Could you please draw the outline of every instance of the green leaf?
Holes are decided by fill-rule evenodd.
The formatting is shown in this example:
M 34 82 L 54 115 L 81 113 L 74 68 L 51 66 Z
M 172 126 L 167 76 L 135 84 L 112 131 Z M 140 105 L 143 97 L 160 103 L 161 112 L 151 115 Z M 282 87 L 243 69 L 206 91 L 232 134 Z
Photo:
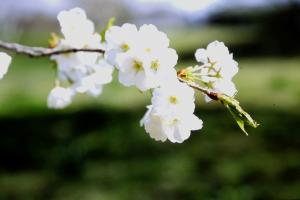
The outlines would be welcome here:
M 250 126 L 254 128 L 256 128 L 260 125 L 245 111 L 244 111 L 237 100 L 233 98 L 223 94 L 219 94 L 221 95 L 218 95 L 219 101 L 226 107 L 227 107 L 231 114 L 232 114 L 238 125 L 245 134 L 248 135 L 247 131 L 245 129 L 245 123 Z
M 232 110 L 231 109 L 228 105 L 226 106 L 236 121 L 241 130 L 248 136 L 248 134 L 246 130 L 245 129 L 245 123 L 243 119 Z
M 101 37 L 103 43 L 105 40 L 105 34 L 108 29 L 114 25 L 115 19 L 113 16 L 112 18 L 110 18 L 106 26 L 101 32 Z

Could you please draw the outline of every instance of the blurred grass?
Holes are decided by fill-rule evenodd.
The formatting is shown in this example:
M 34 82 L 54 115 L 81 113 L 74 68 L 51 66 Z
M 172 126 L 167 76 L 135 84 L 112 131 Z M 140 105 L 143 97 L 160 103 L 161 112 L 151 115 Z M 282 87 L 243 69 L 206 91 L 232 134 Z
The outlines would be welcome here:
M 96 199 L 136 199 L 140 200 L 155 199 L 222 199 L 226 200 L 245 199 L 295 199 L 300 197 L 300 160 L 299 113 L 300 99 L 300 57 L 249 57 L 235 58 L 239 63 L 240 71 L 234 79 L 239 92 L 237 96 L 244 108 L 252 114 L 262 125 L 257 129 L 249 129 L 250 137 L 244 136 L 226 110 L 216 103 L 206 104 L 198 93 L 196 114 L 205 121 L 203 130 L 197 131 L 184 143 L 179 145 L 155 142 L 138 125 L 138 121 L 142 116 L 149 101 L 150 93 L 143 94 L 134 88 L 127 88 L 119 85 L 116 72 L 114 82 L 104 88 L 104 92 L 98 99 L 82 95 L 77 96 L 70 107 L 61 111 L 47 110 L 46 101 L 48 93 L 53 86 L 55 76 L 48 59 L 32 59 L 19 55 L 14 57 L 13 63 L 7 75 L 0 83 L 0 125 L 1 129 L 0 144 L 0 199 L 26 200 L 37 199 L 91 200 Z M 201 29 L 192 29 L 171 33 L 172 46 L 179 50 L 179 54 L 190 53 L 216 39 L 222 40 L 230 46 L 248 44 L 255 36 L 255 28 L 210 27 Z M 20 37 L 19 41 L 26 44 L 44 45 L 47 35 L 43 32 L 30 32 Z M 190 57 L 179 62 L 179 68 L 195 64 Z
M 225 26 L 206 26 L 202 27 L 191 27 L 184 29 L 176 30 L 169 30 L 167 31 L 170 38 L 170 42 L 172 47 L 174 48 L 181 54 L 189 52 L 193 53 L 196 49 L 201 47 L 205 47 L 211 42 L 217 40 L 222 41 L 231 46 L 240 45 L 245 45 L 254 42 L 257 37 L 258 33 L 257 27 L 253 26 L 243 26 L 239 27 Z

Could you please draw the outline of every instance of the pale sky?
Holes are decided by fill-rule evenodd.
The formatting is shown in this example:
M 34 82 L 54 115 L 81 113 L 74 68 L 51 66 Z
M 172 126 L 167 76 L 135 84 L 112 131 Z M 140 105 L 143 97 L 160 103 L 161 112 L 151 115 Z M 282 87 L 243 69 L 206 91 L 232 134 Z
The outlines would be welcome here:
M 212 7 L 213 6 L 220 6 L 224 8 L 237 7 L 247 7 L 251 8 L 260 7 L 271 6 L 275 4 L 285 4 L 289 2 L 288 0 L 135 0 L 136 1 L 134 2 L 145 3 L 168 4 L 178 10 L 180 10 L 187 13 L 192 13 L 196 11 L 206 10 L 207 9 Z M 294 2 L 299 2 L 300 4 L 300 0 L 294 0 Z
M 134 8 L 129 12 L 133 12 L 135 11 L 142 15 L 151 13 L 156 11 L 160 9 L 164 9 L 165 11 L 178 12 L 184 15 L 189 18 L 194 18 L 205 17 L 209 16 L 212 12 L 227 9 L 240 7 L 251 8 L 270 6 L 277 4 L 284 4 L 290 2 L 287 0 L 113 0 L 116 2 L 125 3 L 122 5 L 128 6 L 128 8 Z M 89 1 L 85 0 L 1 0 L 0 13 L 0 20 L 10 20 L 11 17 L 16 17 L 21 15 L 25 15 L 30 17 L 30 14 L 41 13 L 55 17 L 59 11 L 73 7 L 80 2 L 82 4 L 89 4 Z M 112 0 L 99 0 L 99 2 L 109 2 Z M 294 2 L 300 2 L 300 0 L 294 0 Z M 12 16 L 11 13 L 15 14 Z
M 221 0 L 137 0 L 138 2 L 143 3 L 166 3 L 170 5 L 179 10 L 181 10 L 187 12 L 193 12 L 205 9 L 210 6 L 219 1 Z

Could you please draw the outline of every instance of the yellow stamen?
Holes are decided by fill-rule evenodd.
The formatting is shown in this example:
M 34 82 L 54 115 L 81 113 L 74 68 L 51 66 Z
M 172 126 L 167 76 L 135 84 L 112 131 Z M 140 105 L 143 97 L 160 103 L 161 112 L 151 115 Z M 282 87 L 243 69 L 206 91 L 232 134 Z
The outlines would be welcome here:
M 151 63 L 151 69 L 154 69 L 152 70 L 157 71 L 160 65 L 159 61 L 156 59 L 157 60 L 153 60 Z
M 177 104 L 178 102 L 177 97 L 175 96 L 170 96 L 169 101 L 171 104 Z
M 127 52 L 130 48 L 128 44 L 125 43 L 121 45 L 121 49 L 125 52 Z
M 141 61 L 135 60 L 133 62 L 133 67 L 136 72 L 137 73 L 142 70 L 143 70 L 143 63 Z

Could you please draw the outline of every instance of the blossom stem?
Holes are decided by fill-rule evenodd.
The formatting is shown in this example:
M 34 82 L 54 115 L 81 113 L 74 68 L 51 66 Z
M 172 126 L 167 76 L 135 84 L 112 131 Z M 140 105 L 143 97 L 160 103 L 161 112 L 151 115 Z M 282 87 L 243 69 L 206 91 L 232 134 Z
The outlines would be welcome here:
M 218 93 L 212 92 L 208 90 L 207 89 L 200 86 L 192 82 L 186 80 L 178 76 L 177 77 L 180 82 L 184 82 L 185 83 L 190 87 L 199 91 L 205 94 L 211 98 L 212 99 L 218 101 L 219 99 L 218 95 L 219 97 L 219 94 Z
M 15 43 L 11 43 L 5 42 L 0 40 L 0 48 L 8 50 L 16 53 L 21 54 L 27 55 L 31 57 L 43 57 L 61 54 L 73 53 L 80 52 L 91 52 L 103 54 L 105 53 L 105 50 L 101 49 L 89 49 L 85 48 L 81 49 L 77 48 L 61 49 L 56 49 L 40 47 L 33 47 L 19 44 Z

